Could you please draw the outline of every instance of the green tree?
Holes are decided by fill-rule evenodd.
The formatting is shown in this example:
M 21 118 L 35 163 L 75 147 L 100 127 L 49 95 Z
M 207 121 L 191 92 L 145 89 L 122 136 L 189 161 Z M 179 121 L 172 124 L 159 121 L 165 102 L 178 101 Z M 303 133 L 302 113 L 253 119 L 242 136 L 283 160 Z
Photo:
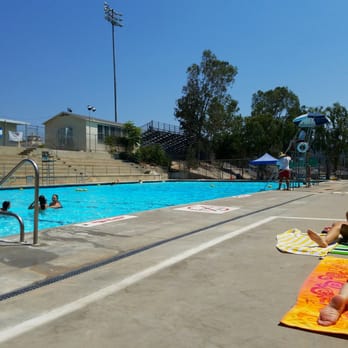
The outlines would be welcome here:
M 279 121 L 273 119 L 273 117 L 269 115 L 262 115 L 264 116 L 253 117 L 249 117 L 245 118 L 245 146 L 248 157 L 254 158 L 259 156 L 266 152 L 273 154 L 276 153 L 279 147 L 279 138 L 278 134 L 279 130 Z
M 291 91 L 286 87 L 276 87 L 275 89 L 264 92 L 260 90 L 252 95 L 252 109 L 251 116 L 267 115 L 271 116 L 275 118 L 293 118 L 299 115 L 301 110 L 300 105 L 299 98 Z
M 234 158 L 236 159 L 245 158 L 247 154 L 245 143 L 246 143 L 245 132 L 245 118 L 239 115 L 233 115 L 229 123 L 228 127 L 224 128 L 219 136 L 216 136 L 213 141 L 213 148 L 217 159 L 229 159 Z
M 331 107 L 327 107 L 323 112 L 331 119 L 331 124 L 327 127 L 317 127 L 313 145 L 314 149 L 323 153 L 327 159 L 326 164 L 326 175 L 329 180 L 332 169 L 335 173 L 339 167 L 340 158 L 346 154 L 348 149 L 348 145 L 346 140 L 348 137 L 348 112 L 346 108 L 338 103 L 334 103 Z
M 187 71 L 187 84 L 182 88 L 183 96 L 177 100 L 175 111 L 175 116 L 178 120 L 181 127 L 189 138 L 192 139 L 191 144 L 190 153 L 194 152 L 194 157 L 199 159 L 203 149 L 209 150 L 211 142 L 221 129 L 215 125 L 220 124 L 223 128 L 227 125 L 232 114 L 238 111 L 237 104 L 228 94 L 228 90 L 233 83 L 237 72 L 237 68 L 224 61 L 219 60 L 210 50 L 206 50 L 203 53 L 201 64 L 192 64 Z
M 207 146 L 208 152 L 216 155 L 217 145 L 225 136 L 231 134 L 232 128 L 234 123 L 234 119 L 235 113 L 238 109 L 237 102 L 227 95 L 222 102 L 217 100 L 213 100 L 209 108 L 208 113 L 208 117 L 205 125 L 206 137 L 209 142 L 209 146 Z
M 143 162 L 154 165 L 157 165 L 169 168 L 170 166 L 171 161 L 161 146 L 157 144 L 153 144 L 155 145 L 149 145 L 140 147 L 136 152 L 136 157 L 139 162 Z
M 135 126 L 133 122 L 129 121 L 124 124 L 123 129 L 124 134 L 125 138 L 124 141 L 127 153 L 133 153 L 136 148 L 136 147 L 140 146 L 141 140 L 141 130 L 140 128 Z
M 249 127 L 248 132 L 252 134 L 254 139 L 250 140 L 252 146 L 249 148 L 250 154 L 256 155 L 253 149 L 264 149 L 261 152 L 267 151 L 275 155 L 278 153 L 287 149 L 291 140 L 296 133 L 296 127 L 292 121 L 295 117 L 300 115 L 302 110 L 300 106 L 299 98 L 291 91 L 286 87 L 276 87 L 275 89 L 264 92 L 260 90 L 252 95 L 252 108 L 251 117 L 253 120 L 249 122 Z M 264 135 L 259 135 L 255 138 L 255 131 L 262 131 Z M 254 122 L 258 123 L 257 129 L 251 129 Z
M 105 144 L 109 146 L 109 149 L 110 153 L 116 153 L 122 151 L 123 151 L 122 148 L 125 148 L 126 142 L 127 144 L 126 138 L 120 136 L 110 135 L 105 137 Z

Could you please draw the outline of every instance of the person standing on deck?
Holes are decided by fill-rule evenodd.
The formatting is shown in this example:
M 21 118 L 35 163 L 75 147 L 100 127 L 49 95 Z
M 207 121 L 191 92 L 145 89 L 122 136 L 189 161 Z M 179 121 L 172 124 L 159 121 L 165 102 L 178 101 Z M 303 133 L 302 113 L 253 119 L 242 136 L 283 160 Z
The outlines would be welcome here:
M 290 166 L 291 157 L 289 156 L 285 153 L 281 152 L 279 155 L 278 163 L 277 164 L 279 167 L 279 172 L 278 176 L 279 180 L 279 185 L 278 190 L 280 190 L 284 179 L 285 179 L 286 183 L 286 190 L 290 190 L 290 175 L 291 173 L 289 164 Z

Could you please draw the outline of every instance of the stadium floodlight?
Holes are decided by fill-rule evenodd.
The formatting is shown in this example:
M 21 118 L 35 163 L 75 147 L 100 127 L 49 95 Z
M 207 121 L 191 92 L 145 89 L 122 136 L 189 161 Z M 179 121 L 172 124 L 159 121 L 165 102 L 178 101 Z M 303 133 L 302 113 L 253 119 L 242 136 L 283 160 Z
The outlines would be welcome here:
M 88 124 L 89 132 L 89 149 L 90 153 L 92 151 L 91 148 L 91 111 L 94 112 L 96 111 L 96 107 L 92 106 L 93 105 L 88 105 L 87 108 L 89 112 L 89 126 Z
M 116 26 L 121 27 L 123 26 L 122 21 L 123 21 L 121 13 L 117 12 L 113 9 L 111 8 L 107 2 L 104 2 L 104 17 L 107 21 L 111 23 L 112 29 L 112 45 L 113 57 L 114 89 L 114 104 L 115 122 L 119 121 L 118 120 L 117 109 L 117 101 L 116 80 L 116 64 L 115 43 L 115 32 L 114 27 Z

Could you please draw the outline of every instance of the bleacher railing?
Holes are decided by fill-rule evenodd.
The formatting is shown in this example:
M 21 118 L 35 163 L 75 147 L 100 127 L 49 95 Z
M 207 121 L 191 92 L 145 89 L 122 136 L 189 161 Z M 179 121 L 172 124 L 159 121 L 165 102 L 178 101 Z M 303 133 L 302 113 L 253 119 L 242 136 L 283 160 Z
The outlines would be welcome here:
M 182 129 L 179 126 L 155 121 L 150 121 L 150 122 L 146 124 L 141 127 L 142 132 L 145 132 L 150 130 L 167 132 L 177 134 L 183 135 L 184 133 Z

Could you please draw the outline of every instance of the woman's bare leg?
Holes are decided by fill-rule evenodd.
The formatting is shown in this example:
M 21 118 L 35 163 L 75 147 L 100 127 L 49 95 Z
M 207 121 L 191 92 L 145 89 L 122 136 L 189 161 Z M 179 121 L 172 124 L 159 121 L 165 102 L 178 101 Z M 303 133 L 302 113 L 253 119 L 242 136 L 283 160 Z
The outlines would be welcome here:
M 318 246 L 325 248 L 329 245 L 328 244 L 324 238 L 323 238 L 317 233 L 311 229 L 309 229 L 308 228 L 307 233 L 310 239 L 314 241 L 314 242 L 318 244 Z
M 340 232 L 343 222 L 335 222 L 332 227 L 328 233 L 327 234 L 325 238 L 326 243 L 329 244 L 330 244 L 337 241 L 340 235 Z
M 339 238 L 340 232 L 341 227 L 343 223 L 342 222 L 338 222 L 333 224 L 331 229 L 328 231 L 327 235 L 323 238 L 317 233 L 311 229 L 307 229 L 307 233 L 310 239 L 311 239 L 321 247 L 325 248 L 326 247 L 330 244 L 334 242 Z
M 320 310 L 320 312 L 318 320 L 318 324 L 324 326 L 334 325 L 337 321 L 343 312 L 347 309 L 348 303 L 348 281 L 342 287 L 339 294 L 332 297 L 331 301 L 327 306 Z

